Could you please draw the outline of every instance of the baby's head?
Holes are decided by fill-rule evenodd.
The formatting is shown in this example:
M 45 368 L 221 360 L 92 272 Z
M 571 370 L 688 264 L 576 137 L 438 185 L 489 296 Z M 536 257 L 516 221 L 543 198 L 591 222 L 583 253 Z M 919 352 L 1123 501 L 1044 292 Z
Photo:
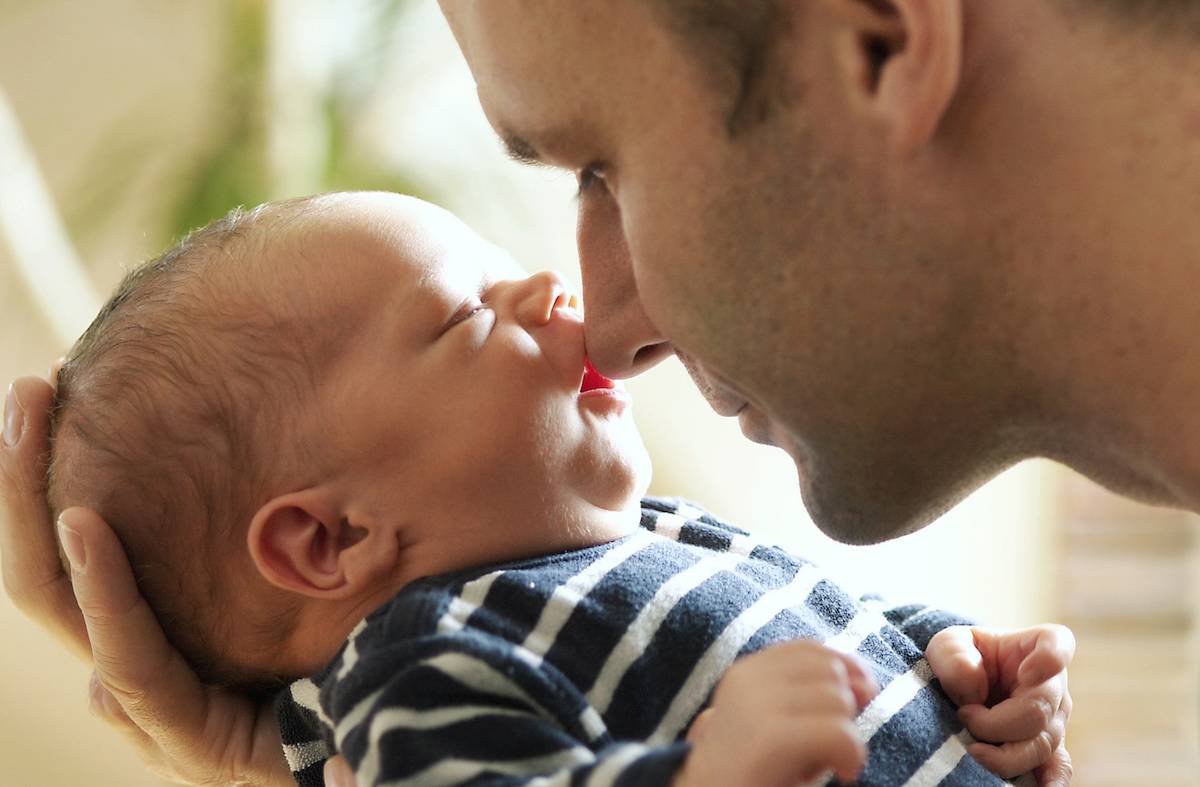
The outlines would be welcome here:
M 530 276 L 444 211 L 418 201 L 388 194 L 336 194 L 230 214 L 131 274 L 70 353 L 59 377 L 48 494 L 54 513 L 76 504 L 94 508 L 112 525 L 126 548 L 142 590 L 174 642 L 209 681 L 254 686 L 311 672 L 330 658 L 357 621 L 415 577 L 578 546 L 618 536 L 636 523 L 636 500 L 648 479 L 648 462 L 621 393 L 604 390 L 608 382 L 585 372 L 582 322 L 559 278 L 548 274 Z

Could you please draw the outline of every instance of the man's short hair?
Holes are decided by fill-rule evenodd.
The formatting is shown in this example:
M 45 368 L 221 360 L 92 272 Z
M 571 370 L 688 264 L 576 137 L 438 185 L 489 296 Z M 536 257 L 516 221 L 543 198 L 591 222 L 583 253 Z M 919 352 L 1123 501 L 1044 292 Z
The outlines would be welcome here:
M 769 109 L 769 97 L 758 96 L 759 83 L 769 66 L 774 44 L 784 24 L 791 23 L 781 12 L 781 0 L 647 0 L 669 30 L 678 35 L 688 50 L 695 54 L 718 90 L 732 94 L 728 123 L 731 135 L 757 124 Z M 1152 28 L 1164 33 L 1200 35 L 1200 0 L 1046 0 L 1060 5 L 1067 12 L 1094 15 L 1102 14 L 1110 21 L 1128 30 Z
M 773 50 L 773 46 L 787 21 L 779 12 L 780 0 L 648 0 L 669 31 L 675 34 L 694 57 L 718 93 L 729 96 L 726 124 L 731 136 L 761 121 L 768 107 L 756 94 Z

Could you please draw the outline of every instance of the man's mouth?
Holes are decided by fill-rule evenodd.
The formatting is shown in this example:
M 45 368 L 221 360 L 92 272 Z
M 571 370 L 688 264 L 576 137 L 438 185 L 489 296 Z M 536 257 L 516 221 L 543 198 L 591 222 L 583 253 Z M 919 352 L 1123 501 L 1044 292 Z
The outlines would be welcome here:
M 720 380 L 703 369 L 697 361 L 677 349 L 676 354 L 696 386 L 713 410 L 721 417 L 737 417 L 747 408 L 747 401 Z
M 591 362 L 585 359 L 585 364 L 580 389 L 580 393 L 584 393 L 595 390 L 612 390 L 617 387 L 615 382 L 601 374 L 592 366 Z

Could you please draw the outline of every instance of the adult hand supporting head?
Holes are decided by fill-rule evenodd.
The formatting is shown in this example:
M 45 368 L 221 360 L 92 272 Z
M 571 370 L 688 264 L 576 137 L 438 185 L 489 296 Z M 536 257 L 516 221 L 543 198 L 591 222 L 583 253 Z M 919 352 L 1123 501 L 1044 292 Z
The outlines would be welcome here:
M 241 695 L 203 685 L 179 653 L 170 646 L 156 618 L 138 591 L 128 562 L 115 534 L 94 512 L 72 508 L 63 518 L 65 546 L 75 569 L 68 575 L 61 564 L 45 497 L 45 466 L 52 387 L 46 380 L 24 378 L 14 383 L 6 404 L 3 448 L 0 452 L 0 551 L 5 589 L 21 611 L 47 629 L 95 667 L 91 691 L 92 709 L 132 740 L 151 769 L 175 781 L 208 785 L 287 785 L 292 783 L 280 746 L 278 726 L 269 704 L 258 704 Z
M 84 622 L 73 593 L 70 580 L 60 561 L 45 496 L 49 409 L 53 399 L 53 388 L 48 381 L 33 376 L 16 380 L 10 388 L 5 402 L 3 447 L 0 451 L 0 557 L 5 590 L 18 608 L 57 637 L 75 654 L 90 662 L 91 654 Z

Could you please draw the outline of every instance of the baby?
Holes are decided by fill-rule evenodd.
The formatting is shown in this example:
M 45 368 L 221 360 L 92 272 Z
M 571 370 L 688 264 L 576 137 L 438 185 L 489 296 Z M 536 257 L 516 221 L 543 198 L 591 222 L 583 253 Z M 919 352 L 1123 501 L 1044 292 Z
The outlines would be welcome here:
M 564 284 L 553 274 L 528 275 L 440 208 L 392 194 L 335 194 L 236 211 L 129 275 L 76 346 L 59 373 L 48 494 L 55 513 L 75 504 L 93 507 L 112 524 L 126 548 L 141 588 L 174 643 L 208 681 L 260 692 L 291 684 L 277 702 L 287 758 L 300 784 L 320 784 L 323 761 L 336 751 L 353 766 L 359 784 L 791 784 L 833 773 L 861 784 L 1000 784 L 964 748 L 971 741 L 929 665 L 954 663 L 954 616 L 918 607 L 892 609 L 848 596 L 809 564 L 677 501 L 640 499 L 651 470 L 622 389 L 586 364 L 582 320 Z M 966 703 L 1005 700 L 1016 680 L 996 675 Z M 1047 731 L 1023 721 L 993 736 L 995 742 L 1031 740 Z

